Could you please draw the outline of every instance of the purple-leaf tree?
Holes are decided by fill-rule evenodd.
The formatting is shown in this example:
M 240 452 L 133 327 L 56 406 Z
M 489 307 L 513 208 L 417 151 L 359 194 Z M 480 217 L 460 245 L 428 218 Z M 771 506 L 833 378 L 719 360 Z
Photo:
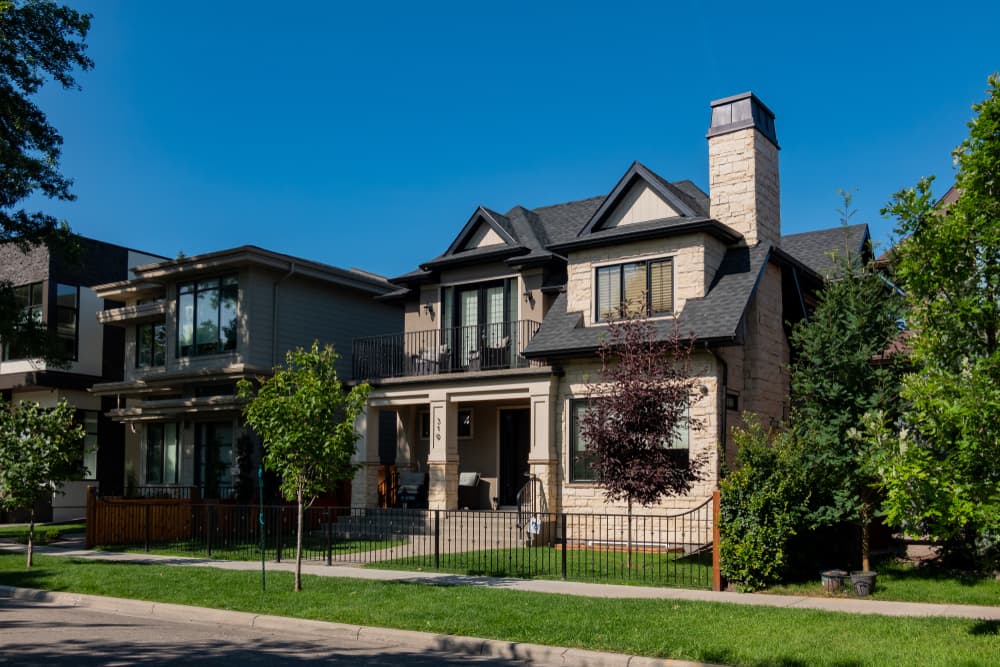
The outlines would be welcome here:
M 691 344 L 682 340 L 676 324 L 667 335 L 660 335 L 647 318 L 631 316 L 610 322 L 608 334 L 599 351 L 602 366 L 599 381 L 588 386 L 588 408 L 581 422 L 581 434 L 586 444 L 584 455 L 596 475 L 596 482 L 603 487 L 606 500 L 616 502 L 624 500 L 627 506 L 628 527 L 626 568 L 631 571 L 633 545 L 632 524 L 634 505 L 651 506 L 667 496 L 684 494 L 700 479 L 707 460 L 706 453 L 691 458 L 686 448 L 675 447 L 686 429 L 695 430 L 700 425 L 690 417 L 690 407 L 695 399 L 695 381 L 691 374 Z

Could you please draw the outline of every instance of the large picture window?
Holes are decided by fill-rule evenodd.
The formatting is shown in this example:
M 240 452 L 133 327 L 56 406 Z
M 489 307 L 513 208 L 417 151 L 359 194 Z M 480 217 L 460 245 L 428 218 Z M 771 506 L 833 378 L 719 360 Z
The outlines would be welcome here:
M 169 422 L 147 424 L 145 428 L 146 438 L 146 484 L 176 484 L 178 479 L 178 424 Z
M 76 360 L 77 356 L 78 326 L 79 320 L 79 288 L 73 285 L 57 284 L 56 289 L 56 334 L 62 350 L 67 358 Z
M 43 321 L 43 282 L 38 282 L 25 285 L 13 287 L 15 306 L 30 319 L 39 324 Z M 22 359 L 26 357 L 26 351 L 15 342 L 3 345 L 4 359 Z
M 569 427 L 570 443 L 570 457 L 569 466 L 571 482 L 592 482 L 597 481 L 597 477 L 591 466 L 594 458 L 586 454 L 586 442 L 581 433 L 583 420 L 590 403 L 584 399 L 572 399 L 570 403 Z M 675 433 L 672 442 L 666 444 L 666 448 L 670 453 L 670 457 L 676 460 L 679 465 L 686 464 L 689 458 L 689 436 L 690 430 L 688 414 L 686 411 L 683 423 Z
M 136 368 L 142 368 L 159 367 L 165 365 L 165 347 L 166 327 L 164 322 L 141 324 L 136 327 Z
M 595 282 L 596 306 L 596 321 L 607 321 L 631 314 L 653 315 L 673 313 L 672 258 L 659 259 L 600 267 L 596 269 Z
M 238 281 L 236 275 L 179 285 L 178 290 L 178 355 L 182 357 L 218 353 L 236 349 L 236 342 L 238 323 L 237 315 Z

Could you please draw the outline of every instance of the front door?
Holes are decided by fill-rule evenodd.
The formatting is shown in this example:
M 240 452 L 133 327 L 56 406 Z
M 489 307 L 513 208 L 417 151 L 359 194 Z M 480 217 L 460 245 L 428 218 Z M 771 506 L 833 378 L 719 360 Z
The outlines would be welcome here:
M 517 494 L 527 481 L 529 469 L 528 462 L 530 447 L 530 408 L 522 409 L 503 409 L 499 411 L 499 451 L 500 461 L 499 490 L 499 505 L 509 506 L 517 504 Z

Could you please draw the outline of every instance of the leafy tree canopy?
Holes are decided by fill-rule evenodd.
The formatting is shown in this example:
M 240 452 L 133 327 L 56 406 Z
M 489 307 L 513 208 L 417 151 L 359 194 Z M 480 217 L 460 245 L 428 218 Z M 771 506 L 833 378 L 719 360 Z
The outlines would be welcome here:
M 71 181 L 59 172 L 62 138 L 33 99 L 47 81 L 53 80 L 66 89 L 78 88 L 73 72 L 92 68 L 93 63 L 86 53 L 85 39 L 90 27 L 91 16 L 47 0 L 0 0 L 0 164 L 0 243 L 16 243 L 24 252 L 42 242 L 71 259 L 77 249 L 66 224 L 43 212 L 26 210 L 22 204 L 33 195 L 40 194 L 49 199 L 72 201 Z M 8 343 L 15 342 L 26 357 L 43 358 L 55 365 L 65 364 L 65 358 L 53 336 L 35 320 L 25 314 L 15 300 L 10 284 L 0 281 L 0 339 Z
M 803 445 L 804 464 L 811 470 L 813 489 L 809 520 L 817 526 L 859 519 L 870 484 L 870 475 L 863 464 L 867 452 L 860 442 L 846 436 L 861 423 L 862 416 L 872 410 L 898 413 L 899 367 L 887 351 L 900 333 L 899 322 L 903 312 L 903 301 L 897 290 L 857 256 L 840 257 L 840 275 L 826 284 L 812 313 L 796 325 L 791 336 L 793 359 L 790 368 L 793 431 Z M 851 203 L 846 195 L 845 208 Z
M 0 0 L 0 106 L 3 110 L 0 123 L 0 242 L 15 241 L 24 248 L 57 237 L 62 227 L 54 217 L 37 211 L 30 212 L 18 207 L 26 199 L 37 192 L 51 199 L 72 200 L 71 181 L 58 172 L 62 138 L 33 99 L 47 80 L 52 79 L 67 89 L 78 88 L 73 74 L 76 69 L 89 70 L 94 64 L 86 54 L 85 39 L 90 27 L 91 16 L 47 0 Z
M 690 346 L 681 341 L 676 330 L 666 339 L 659 340 L 653 326 L 646 318 L 634 317 L 611 322 L 608 335 L 600 351 L 602 366 L 600 382 L 589 387 L 589 407 L 582 421 L 581 433 L 586 442 L 586 454 L 608 500 L 651 505 L 665 496 L 685 493 L 701 476 L 702 458 L 688 459 L 686 450 L 675 450 L 670 447 L 684 430 L 696 425 L 688 414 L 693 399 L 694 381 L 690 374 Z
M 280 476 L 280 488 L 285 498 L 298 503 L 298 536 L 295 590 L 301 590 L 301 551 L 303 511 L 318 495 L 331 490 L 338 481 L 351 479 L 355 468 L 351 461 L 358 435 L 355 430 L 355 422 L 365 407 L 369 386 L 363 383 L 347 391 L 337 376 L 335 365 L 338 357 L 330 345 L 320 348 L 317 341 L 309 350 L 298 348 L 287 353 L 284 367 L 275 367 L 273 376 L 263 381 L 255 393 L 253 383 L 243 379 L 238 386 L 238 396 L 249 400 L 244 411 L 246 420 L 263 439 L 265 451 L 263 465 Z
M 882 212 L 895 217 L 901 239 L 894 250 L 895 270 L 910 304 L 909 324 L 915 333 L 911 341 L 917 368 L 905 378 L 903 394 L 911 405 L 905 421 L 913 427 L 908 446 L 891 470 L 888 502 L 889 516 L 896 524 L 970 547 L 1000 538 L 1000 351 L 996 342 L 1000 317 L 1000 75 L 989 76 L 986 99 L 972 106 L 976 116 L 968 123 L 969 135 L 953 153 L 956 169 L 954 202 L 938 204 L 931 193 L 932 178 L 921 179 L 915 187 L 896 192 Z
M 82 450 L 83 428 L 74 423 L 75 410 L 62 399 L 54 409 L 45 409 L 33 402 L 21 402 L 15 406 L 0 403 L 0 507 L 9 510 L 31 507 L 31 525 L 29 533 L 28 566 L 32 566 L 32 537 L 34 522 L 34 503 L 46 496 L 50 496 L 76 470 Z

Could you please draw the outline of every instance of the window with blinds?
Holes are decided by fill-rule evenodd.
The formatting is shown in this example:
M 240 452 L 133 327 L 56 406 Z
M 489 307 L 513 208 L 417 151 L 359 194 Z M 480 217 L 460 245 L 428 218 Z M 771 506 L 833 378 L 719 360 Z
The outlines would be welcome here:
M 673 312 L 673 275 L 671 257 L 653 260 L 601 267 L 597 268 L 595 289 L 596 299 L 596 321 L 606 321 L 625 316 L 669 314 Z

